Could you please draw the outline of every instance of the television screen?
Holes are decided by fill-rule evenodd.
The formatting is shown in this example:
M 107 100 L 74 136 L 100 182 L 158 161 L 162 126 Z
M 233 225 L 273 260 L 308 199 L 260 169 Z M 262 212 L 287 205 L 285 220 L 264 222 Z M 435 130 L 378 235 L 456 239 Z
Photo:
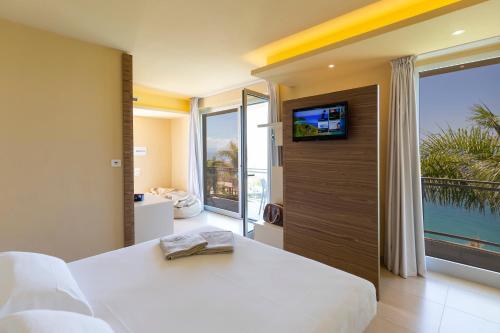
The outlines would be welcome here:
M 329 105 L 305 108 L 293 110 L 293 141 L 317 140 L 343 138 L 347 138 L 347 102 L 342 102 Z

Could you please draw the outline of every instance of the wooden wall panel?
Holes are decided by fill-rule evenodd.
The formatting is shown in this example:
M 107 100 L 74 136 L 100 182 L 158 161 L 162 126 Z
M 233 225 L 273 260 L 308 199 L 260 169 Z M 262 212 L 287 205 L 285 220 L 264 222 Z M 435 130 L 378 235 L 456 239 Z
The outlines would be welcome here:
M 123 164 L 122 162 L 124 180 L 123 185 L 123 189 L 124 195 L 123 199 L 124 211 L 124 245 L 129 246 L 134 244 L 134 176 L 133 172 L 134 168 L 133 153 L 133 78 L 132 71 L 133 69 L 132 56 L 128 54 L 122 54 L 122 98 L 123 120 Z
M 378 86 L 371 86 L 292 100 L 283 102 L 284 145 L 283 150 L 284 178 L 284 246 L 286 250 L 299 254 L 362 277 L 374 283 L 378 294 L 379 280 L 379 196 L 378 173 Z M 294 109 L 319 105 L 323 105 L 343 101 L 348 101 L 348 138 L 341 140 L 313 141 L 292 142 L 293 129 L 292 114 Z

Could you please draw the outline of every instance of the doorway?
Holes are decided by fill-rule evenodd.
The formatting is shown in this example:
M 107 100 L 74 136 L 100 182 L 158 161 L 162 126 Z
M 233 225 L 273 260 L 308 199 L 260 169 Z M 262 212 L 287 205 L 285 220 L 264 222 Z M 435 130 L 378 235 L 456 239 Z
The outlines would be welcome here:
M 261 219 L 265 204 L 269 201 L 270 167 L 270 128 L 259 127 L 268 123 L 269 113 L 269 96 L 254 91 L 243 89 L 241 106 L 209 111 L 202 114 L 203 173 L 204 193 L 204 205 L 206 210 L 240 219 L 243 225 L 243 234 L 248 237 L 253 237 L 253 224 Z
M 243 179 L 242 186 L 243 200 L 242 204 L 243 210 L 243 229 L 244 235 L 253 238 L 253 233 L 254 225 L 257 221 L 262 219 L 262 214 L 266 203 L 269 202 L 271 158 L 269 154 L 270 150 L 270 129 L 266 127 L 261 127 L 269 122 L 269 96 L 250 90 L 244 89 L 242 95 L 242 148 L 242 161 Z
M 241 218 L 240 187 L 240 132 L 239 128 L 240 118 L 240 112 L 237 108 L 202 114 L 203 138 L 203 161 L 204 201 L 205 209 L 211 211 L 237 218 Z

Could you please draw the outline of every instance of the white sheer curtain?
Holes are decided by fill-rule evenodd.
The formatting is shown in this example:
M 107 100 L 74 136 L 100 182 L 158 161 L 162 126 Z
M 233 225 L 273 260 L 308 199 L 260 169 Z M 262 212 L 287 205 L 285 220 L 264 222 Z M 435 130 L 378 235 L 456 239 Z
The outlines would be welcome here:
M 392 71 L 390 97 L 389 137 L 386 210 L 387 214 L 386 239 L 384 260 L 387 267 L 392 272 L 405 278 L 409 276 L 424 275 L 426 271 L 425 260 L 423 217 L 418 142 L 418 119 L 416 101 L 416 91 L 415 56 L 410 56 L 391 61 Z
M 268 119 L 269 123 L 275 123 L 281 121 L 281 102 L 279 92 L 279 85 L 275 83 L 269 82 L 271 81 L 266 81 L 268 89 L 269 99 L 269 114 Z M 279 148 L 271 142 L 269 147 L 271 156 L 271 166 L 281 166 L 281 158 Z
M 188 169 L 189 167 L 188 176 L 188 191 L 203 202 L 203 185 L 202 176 L 201 145 L 200 118 L 198 104 L 199 98 L 193 97 L 190 104 L 190 116 L 189 139 L 189 160 Z

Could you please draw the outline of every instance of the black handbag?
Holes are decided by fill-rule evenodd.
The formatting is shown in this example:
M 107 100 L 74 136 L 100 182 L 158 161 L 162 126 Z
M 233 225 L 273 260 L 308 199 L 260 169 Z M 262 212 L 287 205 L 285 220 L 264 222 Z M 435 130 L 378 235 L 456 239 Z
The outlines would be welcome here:
M 280 204 L 270 203 L 265 206 L 263 217 L 264 221 L 268 222 L 268 223 L 280 226 L 283 226 L 283 205 Z

